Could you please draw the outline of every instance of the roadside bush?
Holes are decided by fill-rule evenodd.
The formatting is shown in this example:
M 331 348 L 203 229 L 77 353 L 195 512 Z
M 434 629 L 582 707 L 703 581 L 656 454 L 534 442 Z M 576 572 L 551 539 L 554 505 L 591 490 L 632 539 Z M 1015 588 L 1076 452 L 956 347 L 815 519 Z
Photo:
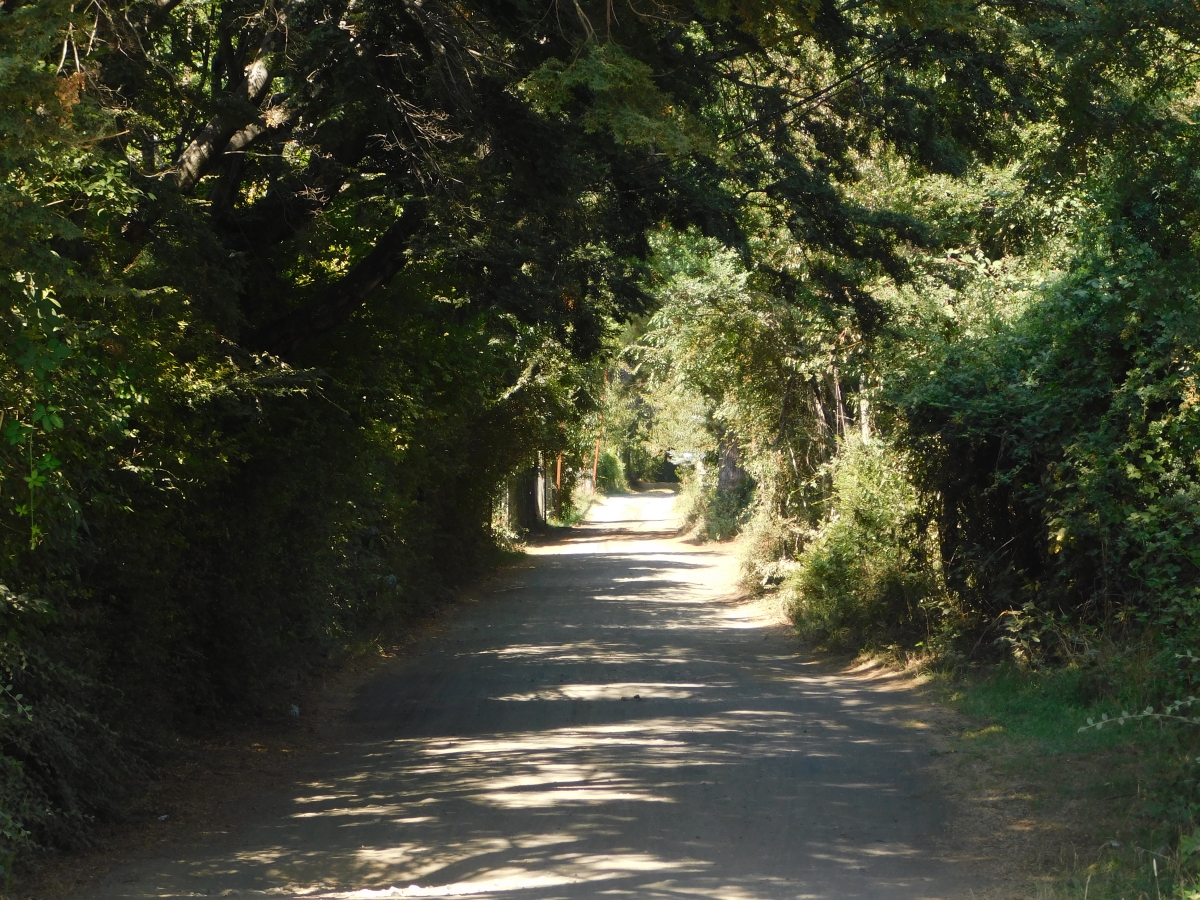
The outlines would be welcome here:
M 717 484 L 717 470 L 713 464 L 685 470 L 678 502 L 685 528 L 699 527 L 699 537 L 709 540 L 722 541 L 736 537 L 753 515 L 756 485 L 752 478 L 744 476 L 728 489 L 720 490 Z
M 1196 296 L 1200 275 L 1194 264 L 1168 258 L 1144 238 L 1147 222 L 1138 238 L 1118 222 L 1096 247 L 1081 253 L 1070 274 L 1048 289 L 1020 318 L 977 339 L 947 344 L 914 364 L 915 375 L 898 398 L 905 425 L 899 438 L 909 449 L 915 483 L 934 504 L 949 583 L 996 628 L 992 634 L 1035 656 L 1054 652 L 1056 644 L 1036 638 L 1043 629 L 1102 627 L 1128 637 L 1148 629 L 1161 638 L 1164 668 L 1178 671 L 1180 688 L 1190 685 L 1192 674 L 1171 664 L 1172 655 L 1192 648 L 1200 635 L 1200 577 L 1195 538 L 1200 509 L 1200 424 L 1195 367 L 1200 351 Z
M 922 636 L 929 637 L 945 623 L 937 601 L 944 596 L 931 548 L 931 536 L 921 520 L 918 494 L 907 477 L 901 456 L 879 440 L 865 444 L 853 439 L 843 444 L 830 467 L 832 490 L 829 516 L 805 546 L 784 589 L 799 633 L 821 646 L 838 650 L 857 649 Z
M 8 875 L 18 854 L 40 845 L 85 846 L 90 843 L 89 827 L 96 816 L 112 816 L 144 771 L 144 762 L 94 710 L 102 703 L 112 706 L 113 692 L 50 655 L 46 647 L 57 645 L 59 659 L 66 657 L 62 643 L 78 643 L 63 626 L 62 617 L 45 602 L 14 592 L 0 583 L 0 725 L 0 878 Z M 87 648 L 72 647 L 77 659 Z
M 597 463 L 596 486 L 597 490 L 604 493 L 621 493 L 629 490 L 629 485 L 626 478 L 625 467 L 617 455 L 610 451 L 606 450 L 601 453 Z
M 755 485 L 753 479 L 747 476 L 725 490 L 715 487 L 708 488 L 705 495 L 703 519 L 704 523 L 704 534 L 710 539 L 720 541 L 727 540 L 738 535 L 752 514 Z
M 97 822 L 119 819 L 176 736 L 203 733 L 214 724 L 279 714 L 320 672 L 370 636 L 409 618 L 488 565 L 495 548 L 486 521 L 491 495 L 530 453 L 561 439 L 568 400 L 551 377 L 497 402 L 520 364 L 490 346 L 486 319 L 457 327 L 459 315 L 408 287 L 408 313 L 372 312 L 312 353 L 326 361 L 320 373 L 248 360 L 239 366 L 212 360 L 202 341 L 174 353 L 135 355 L 133 338 L 116 360 L 89 339 L 119 312 L 127 334 L 144 325 L 146 346 L 160 347 L 154 328 L 111 302 L 102 309 L 77 300 L 67 316 L 45 292 L 8 290 L 28 311 L 25 325 L 0 348 L 1 475 L 25 490 L 0 505 L 2 560 L 0 598 L 0 661 L 5 689 L 0 709 L 0 866 L 31 847 L 86 847 Z M 142 386 L 131 399 L 126 364 L 133 356 Z M 200 358 L 182 366 L 184 351 Z

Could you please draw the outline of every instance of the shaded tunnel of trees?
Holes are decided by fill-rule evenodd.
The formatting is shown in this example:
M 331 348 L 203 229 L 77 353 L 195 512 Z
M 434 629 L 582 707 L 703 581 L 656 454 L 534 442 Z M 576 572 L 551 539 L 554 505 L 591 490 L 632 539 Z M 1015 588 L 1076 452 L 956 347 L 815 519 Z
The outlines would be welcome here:
M 0 556 L 0 852 L 5 870 L 32 848 L 87 846 L 97 822 L 119 818 L 173 740 L 230 717 L 280 714 L 316 674 L 496 564 L 499 550 L 537 522 L 535 465 L 570 499 L 606 448 L 612 477 L 652 480 L 677 464 L 700 527 L 715 538 L 742 532 L 748 584 L 788 594 L 801 631 L 823 647 L 906 646 L 949 662 L 1006 657 L 1046 666 L 1137 647 L 1162 698 L 1193 690 L 1186 654 L 1200 631 L 1200 394 L 1198 390 L 1200 13 L 1194 5 L 1148 0 L 672 2 L 473 0 L 3 0 L 0 4 Z

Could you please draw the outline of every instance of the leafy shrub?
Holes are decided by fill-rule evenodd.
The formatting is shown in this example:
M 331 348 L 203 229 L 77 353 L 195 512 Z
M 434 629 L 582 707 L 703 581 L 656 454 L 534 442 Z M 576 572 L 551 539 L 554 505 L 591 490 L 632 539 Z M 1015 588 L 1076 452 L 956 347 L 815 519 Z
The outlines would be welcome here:
M 561 442 L 564 394 L 551 377 L 497 402 L 521 364 L 490 345 L 486 321 L 460 328 L 446 306 L 411 290 L 409 314 L 369 313 L 323 348 L 327 363 L 319 374 L 252 359 L 239 368 L 214 359 L 204 339 L 179 346 L 173 325 L 166 335 L 113 301 L 93 307 L 77 299 L 69 316 L 43 291 L 0 284 L 26 318 L 23 328 L 0 322 L 1 475 L 25 489 L 0 504 L 0 577 L 15 590 L 0 598 L 0 664 L 31 716 L 9 711 L 0 720 L 0 807 L 6 811 L 0 853 L 13 857 L 22 847 L 86 847 L 94 821 L 118 819 L 162 748 L 178 733 L 200 733 L 214 721 L 270 713 L 365 636 L 402 621 L 488 564 L 493 547 L 485 516 L 496 488 L 532 452 Z M 117 325 L 126 336 L 117 358 L 92 339 Z M 139 388 L 131 388 L 126 362 L 137 361 Z
M 919 520 L 919 494 L 908 480 L 900 455 L 877 439 L 867 444 L 854 440 L 844 443 L 830 467 L 832 490 L 829 517 L 805 546 L 785 587 L 796 625 L 802 634 L 819 645 L 840 650 L 894 641 L 902 634 L 911 636 L 941 624 L 935 600 L 943 595 L 930 550 L 930 536 Z
M 0 583 L 0 678 L 0 844 L 0 879 L 8 876 L 19 853 L 36 845 L 80 846 L 89 844 L 89 826 L 95 817 L 110 817 L 142 771 L 141 761 L 96 712 L 97 699 L 112 701 L 110 694 L 92 679 L 51 658 L 46 645 L 73 640 L 56 613 L 45 602 L 15 593 Z
M 755 507 L 754 502 L 756 485 L 753 479 L 747 475 L 725 490 L 718 489 L 716 467 L 712 464 L 716 454 L 709 454 L 709 464 L 686 470 L 682 480 L 683 486 L 677 503 L 681 511 L 684 524 L 687 528 L 698 527 L 698 537 L 709 540 L 724 541 L 736 537 L 752 517 Z
M 629 490 L 623 463 L 615 453 L 606 450 L 601 453 L 597 462 L 596 479 L 596 490 L 605 493 L 621 493 Z
M 732 486 L 724 490 L 714 487 L 706 489 L 703 511 L 703 534 L 710 539 L 720 541 L 731 539 L 741 532 L 752 512 L 755 489 L 755 482 L 749 477 L 744 477 Z
M 900 439 L 910 448 L 916 484 L 935 504 L 948 578 L 955 589 L 1013 641 L 1061 621 L 1133 631 L 1148 627 L 1164 637 L 1164 665 L 1200 637 L 1200 575 L 1194 538 L 1200 514 L 1200 421 L 1194 365 L 1200 354 L 1196 293 L 1200 273 L 1193 264 L 1166 258 L 1144 238 L 1145 222 L 1140 237 L 1116 223 L 1074 262 L 1073 271 L 1041 295 L 1022 316 L 975 339 L 956 342 L 921 360 L 920 369 L 898 400 L 907 426 Z

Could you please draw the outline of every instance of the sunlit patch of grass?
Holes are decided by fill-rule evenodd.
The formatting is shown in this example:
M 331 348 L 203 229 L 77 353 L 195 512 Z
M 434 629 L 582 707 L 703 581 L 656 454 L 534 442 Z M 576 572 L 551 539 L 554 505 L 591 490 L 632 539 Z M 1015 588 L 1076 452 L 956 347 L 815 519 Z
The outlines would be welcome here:
M 572 496 L 571 501 L 562 511 L 562 518 L 551 517 L 548 524 L 554 527 L 573 527 L 583 522 L 596 500 L 595 494 L 582 494 L 578 496 Z
M 969 740 L 1004 733 L 1006 730 L 1004 726 L 993 724 L 977 730 L 964 732 L 960 738 Z
M 1029 750 L 1044 755 L 1091 752 L 1123 746 L 1131 740 L 1154 743 L 1161 739 L 1163 730 L 1153 725 L 1133 724 L 1080 733 L 1087 720 L 1120 711 L 1120 702 L 1088 697 L 1086 673 L 1074 668 L 1039 671 L 1025 670 L 1012 666 L 998 668 L 984 676 L 970 679 L 960 684 L 949 698 L 963 713 L 990 726 L 989 734 L 997 736 L 1003 733 L 1009 740 L 1029 745 Z

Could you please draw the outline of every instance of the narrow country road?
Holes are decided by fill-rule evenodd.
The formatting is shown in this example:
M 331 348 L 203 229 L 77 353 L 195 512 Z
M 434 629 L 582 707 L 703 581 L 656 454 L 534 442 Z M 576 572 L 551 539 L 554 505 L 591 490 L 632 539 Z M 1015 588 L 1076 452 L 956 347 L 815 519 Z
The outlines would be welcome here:
M 614 896 L 738 900 L 968 897 L 971 876 L 943 857 L 946 804 L 928 773 L 929 744 L 913 722 L 923 705 L 893 681 L 828 674 L 801 653 L 786 630 L 732 601 L 737 564 L 722 548 L 674 539 L 673 494 L 661 491 L 607 499 L 569 539 L 532 549 L 530 563 L 507 574 L 446 633 L 363 690 L 344 748 L 324 760 L 275 810 L 219 839 L 175 846 L 169 858 L 147 858 L 112 872 L 89 898 L 280 897 L 346 898 L 467 896 L 529 900 Z

